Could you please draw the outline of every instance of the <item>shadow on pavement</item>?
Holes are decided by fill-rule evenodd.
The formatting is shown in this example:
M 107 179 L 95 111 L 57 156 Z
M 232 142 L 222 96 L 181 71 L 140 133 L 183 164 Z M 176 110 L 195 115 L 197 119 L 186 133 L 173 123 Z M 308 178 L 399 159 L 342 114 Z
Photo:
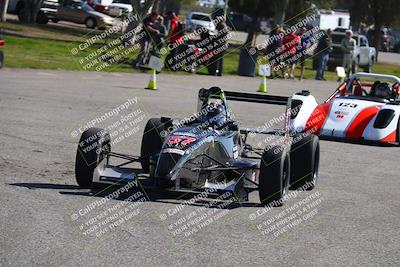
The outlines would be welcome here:
M 120 189 L 122 189 L 124 185 L 113 185 L 108 187 L 92 189 L 87 188 L 83 188 L 77 185 L 42 183 L 10 183 L 9 185 L 31 189 L 47 189 L 62 190 L 58 192 L 63 195 L 70 195 L 94 197 L 103 198 L 108 197 L 115 200 L 124 201 L 137 192 L 142 192 L 147 201 L 155 202 L 173 205 L 183 204 L 189 206 L 200 207 L 217 208 L 221 205 L 223 209 L 233 209 L 243 207 L 262 207 L 261 203 L 245 202 L 235 202 L 223 206 L 224 200 L 218 200 L 216 195 L 210 195 L 210 198 L 199 198 L 194 201 L 190 201 L 202 192 L 194 193 L 190 192 L 190 193 L 178 191 L 162 190 L 154 188 L 150 189 L 148 188 L 144 189 L 140 187 L 134 187 L 125 192 L 120 193 L 117 197 L 114 197 L 116 192 Z M 69 191 L 63 191 L 65 190 L 71 190 Z

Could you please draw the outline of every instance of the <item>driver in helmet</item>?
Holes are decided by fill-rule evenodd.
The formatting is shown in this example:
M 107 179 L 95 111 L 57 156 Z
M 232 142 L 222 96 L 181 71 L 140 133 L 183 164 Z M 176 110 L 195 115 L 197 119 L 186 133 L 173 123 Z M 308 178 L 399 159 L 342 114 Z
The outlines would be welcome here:
M 392 95 L 392 91 L 389 84 L 384 82 L 378 82 L 380 83 L 375 82 L 371 91 L 371 95 L 377 97 L 385 99 L 389 99 Z
M 222 103 L 218 102 L 210 102 L 204 109 L 204 115 L 202 115 L 201 120 L 206 126 L 211 127 L 215 126 L 217 128 L 223 127 L 228 121 L 228 114 L 226 108 Z

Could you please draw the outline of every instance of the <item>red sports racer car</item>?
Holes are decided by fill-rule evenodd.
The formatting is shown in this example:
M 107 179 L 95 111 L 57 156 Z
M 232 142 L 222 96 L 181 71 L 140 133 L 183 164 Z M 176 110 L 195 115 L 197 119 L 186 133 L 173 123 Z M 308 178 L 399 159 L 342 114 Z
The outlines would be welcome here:
M 298 132 L 308 131 L 327 139 L 341 139 L 353 141 L 370 141 L 382 143 L 391 143 L 400 144 L 400 80 L 397 76 L 366 73 L 356 73 L 340 85 L 336 91 L 322 104 L 318 104 L 309 91 L 303 91 L 292 96 L 292 101 L 291 130 Z

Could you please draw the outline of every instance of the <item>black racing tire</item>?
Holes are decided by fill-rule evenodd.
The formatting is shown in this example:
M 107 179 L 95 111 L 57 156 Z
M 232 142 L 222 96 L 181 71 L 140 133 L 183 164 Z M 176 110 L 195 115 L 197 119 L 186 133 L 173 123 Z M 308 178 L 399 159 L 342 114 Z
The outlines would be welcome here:
M 0 50 L 0 69 L 3 67 L 4 63 L 4 55 L 3 51 Z
M 293 143 L 291 147 L 290 157 L 291 161 L 291 189 L 297 189 L 304 186 L 305 190 L 312 190 L 315 186 L 318 177 L 319 165 L 319 156 L 320 152 L 319 143 L 319 139 L 316 135 L 304 133 L 293 136 Z
M 163 142 L 164 138 L 161 136 L 161 132 L 165 129 L 165 125 L 160 118 L 150 118 L 145 127 L 142 139 L 141 148 L 141 162 L 142 168 L 145 173 L 149 173 L 150 161 L 150 157 L 160 152 Z
M 209 64 L 207 66 L 208 73 L 209 75 L 213 75 L 213 76 L 217 75 L 218 67 L 218 60 L 216 60 L 214 59 L 214 61 L 213 61 Z M 212 57 L 211 59 L 212 61 L 213 59 Z
M 19 7 L 17 12 L 19 21 L 23 23 L 27 23 L 28 22 L 27 19 L 27 15 L 28 17 L 27 12 L 28 12 L 27 7 L 26 9 L 22 3 Z
M 175 62 L 174 61 L 173 56 L 170 52 L 166 57 L 165 60 L 165 64 L 168 70 L 169 69 L 171 71 L 178 71 L 178 69 L 174 69 Z
M 265 205 L 270 204 L 274 204 L 278 206 L 282 205 L 288 193 L 290 181 L 290 157 L 289 153 L 285 152 L 284 148 L 280 146 L 275 146 L 263 152 L 262 159 L 260 164 L 259 185 L 259 195 L 261 204 Z
M 46 13 L 41 10 L 40 10 L 37 16 L 36 22 L 39 24 L 47 24 L 49 20 L 49 19 L 46 14 Z
M 111 141 L 109 133 L 104 130 L 100 128 L 90 128 L 83 132 L 80 139 L 77 150 L 75 166 L 75 172 L 76 180 L 79 186 L 87 188 L 93 188 L 93 173 L 95 169 L 103 158 L 111 151 Z
M 87 19 L 86 17 L 85 23 L 86 27 L 92 29 L 93 29 L 97 26 L 97 22 L 96 19 L 92 18 L 93 17 L 88 17 Z
M 373 72 L 372 71 L 372 67 L 371 63 L 367 63 L 369 64 L 363 67 L 364 72 L 369 73 Z

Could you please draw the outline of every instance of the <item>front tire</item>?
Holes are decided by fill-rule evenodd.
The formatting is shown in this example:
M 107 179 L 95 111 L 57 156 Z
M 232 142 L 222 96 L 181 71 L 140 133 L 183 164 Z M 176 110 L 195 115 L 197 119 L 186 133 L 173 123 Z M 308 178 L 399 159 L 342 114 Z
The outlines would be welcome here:
M 318 177 L 319 163 L 319 155 L 320 151 L 319 146 L 319 138 L 312 134 L 298 134 L 293 137 L 293 142 L 290 154 L 292 171 L 291 174 L 291 186 L 294 190 L 303 186 L 308 190 L 312 190 L 315 186 Z
M 80 139 L 77 150 L 75 166 L 75 172 L 76 180 L 79 186 L 84 187 L 93 187 L 93 174 L 95 169 L 99 164 L 107 155 L 111 150 L 111 142 L 109 133 L 99 128 L 90 128 L 83 132 Z
M 264 205 L 270 204 L 277 201 L 280 203 L 277 205 L 282 205 L 288 193 L 290 181 L 290 158 L 289 154 L 285 152 L 283 147 L 275 146 L 264 152 L 260 165 L 259 184 L 259 192 L 260 202 Z
M 150 167 L 150 157 L 160 152 L 163 143 L 164 137 L 162 137 L 161 133 L 165 128 L 165 124 L 161 122 L 161 118 L 150 118 L 145 127 L 142 139 L 141 148 L 141 162 L 142 168 L 145 173 L 149 173 Z

